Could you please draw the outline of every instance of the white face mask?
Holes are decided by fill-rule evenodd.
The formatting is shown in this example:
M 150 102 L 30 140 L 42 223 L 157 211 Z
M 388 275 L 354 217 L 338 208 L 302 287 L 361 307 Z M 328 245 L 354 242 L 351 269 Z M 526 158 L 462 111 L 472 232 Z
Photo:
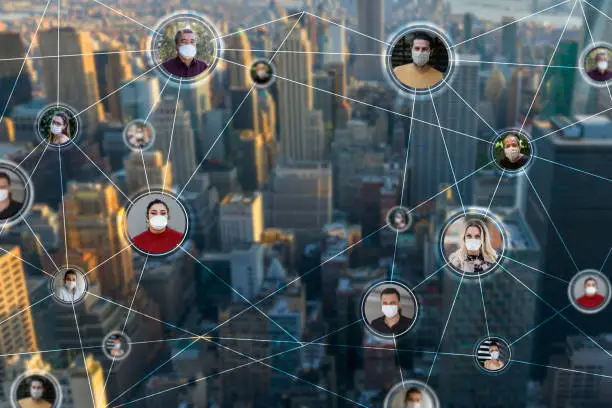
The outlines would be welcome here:
M 42 389 L 34 388 L 30 388 L 30 392 L 31 398 L 35 399 L 39 399 L 42 397 L 43 391 Z
M 604 71 L 608 69 L 608 61 L 599 61 L 597 64 L 598 69 Z
M 135 134 L 135 138 L 138 140 L 140 140 L 144 139 L 144 133 L 142 132 L 136 132 Z
M 490 355 L 492 359 L 497 360 L 499 357 L 499 351 L 492 351 L 491 350 Z
M 382 313 L 388 318 L 394 317 L 398 312 L 398 306 L 396 305 L 382 305 L 381 310 L 382 308 Z
M 184 44 L 186 45 L 181 45 L 178 50 L 181 55 L 186 58 L 191 58 L 195 57 L 196 53 L 196 48 L 194 45 L 190 44 Z
M 56 135 L 61 134 L 63 129 L 62 126 L 59 126 L 51 125 L 51 132 Z
M 467 250 L 472 251 L 476 251 L 480 249 L 481 245 L 481 240 L 479 239 L 467 239 L 466 238 L 465 243 Z
M 113 348 L 117 350 L 120 350 L 121 348 L 121 343 L 114 343 Z
M 76 282 L 74 281 L 69 281 L 65 282 L 65 287 L 69 290 L 74 290 L 76 287 Z
M 421 407 L 421 403 L 419 402 L 407 402 L 406 404 L 406 408 L 419 408 Z
M 510 147 L 504 149 L 504 153 L 507 158 L 512 162 L 515 162 L 520 156 L 520 148 L 518 147 Z
M 7 189 L 0 189 L 0 201 L 3 201 L 8 199 L 9 197 L 9 190 Z
M 597 291 L 596 287 L 592 286 L 588 286 L 585 288 L 585 292 L 586 294 L 591 296 L 595 294 Z
M 162 215 L 155 215 L 149 218 L 149 224 L 153 229 L 157 230 L 160 230 L 164 229 L 167 225 L 168 221 L 167 217 Z
M 412 51 L 412 58 L 415 65 L 419 66 L 423 66 L 428 63 L 430 56 L 430 52 L 424 51 Z
M 264 70 L 258 70 L 256 71 L 256 75 L 259 79 L 263 79 L 267 78 L 268 75 L 266 71 Z

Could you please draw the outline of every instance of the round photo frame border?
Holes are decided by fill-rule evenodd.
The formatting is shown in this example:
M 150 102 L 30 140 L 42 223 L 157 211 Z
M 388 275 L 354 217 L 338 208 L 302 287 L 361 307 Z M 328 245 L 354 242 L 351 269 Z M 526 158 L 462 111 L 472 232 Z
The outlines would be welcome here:
M 385 53 L 382 58 L 383 70 L 387 79 L 403 96 L 421 101 L 428 100 L 431 92 L 431 97 L 435 97 L 447 91 L 449 85 L 453 82 L 456 72 L 457 61 L 452 39 L 448 33 L 442 28 L 432 23 L 425 21 L 415 21 L 402 26 L 393 33 L 386 42 L 387 46 Z M 394 74 L 391 62 L 393 51 L 399 40 L 415 31 L 425 31 L 430 35 L 434 35 L 442 41 L 446 47 L 448 55 L 448 68 L 447 72 L 443 74 L 442 80 L 434 86 L 421 90 L 404 85 Z
M 206 82 L 212 77 L 220 59 L 222 59 L 225 47 L 223 39 L 218 28 L 207 15 L 201 14 L 193 10 L 186 10 L 181 10 L 162 16 L 156 23 L 153 29 L 149 30 L 147 37 L 147 45 L 146 58 L 149 68 L 154 71 L 159 78 L 166 81 L 170 85 L 176 88 L 185 86 L 189 88 L 196 87 L 201 84 Z M 174 21 L 182 18 L 196 21 L 200 24 L 208 29 L 215 39 L 214 44 L 214 61 L 210 63 L 206 71 L 191 78 L 184 78 L 177 76 L 165 71 L 162 66 L 163 62 L 158 62 L 155 55 L 157 51 L 156 43 L 163 32 L 166 26 Z
M 589 315 L 593 315 L 598 313 L 605 309 L 608 305 L 612 297 L 612 287 L 610 281 L 607 276 L 600 271 L 595 269 L 588 268 L 581 270 L 572 276 L 568 284 L 568 288 L 567 292 L 570 302 L 575 309 L 580 312 Z M 607 297 L 601 305 L 591 310 L 584 309 L 583 307 L 578 304 L 572 293 L 573 287 L 578 279 L 584 275 L 588 275 L 596 275 L 600 277 L 604 282 L 607 285 L 608 293 Z
M 584 47 L 580 54 L 578 58 L 578 65 L 580 73 L 583 79 L 590 85 L 597 88 L 609 88 L 612 84 L 612 79 L 602 83 L 594 80 L 588 75 L 586 69 L 585 64 L 586 58 L 591 51 L 598 48 L 604 48 L 608 50 L 612 53 L 612 44 L 602 41 L 598 41 L 596 42 L 591 42 L 588 46 Z
M 76 140 L 81 136 L 82 124 L 79 116 L 79 112 L 71 106 L 62 102 L 58 103 L 50 103 L 41 108 L 37 115 L 33 125 L 35 134 L 38 138 L 40 143 L 46 144 L 46 148 L 50 147 L 58 150 L 71 148 L 74 145 L 76 145 Z M 48 141 L 46 137 L 43 137 L 42 131 L 40 127 L 40 123 L 43 116 L 51 109 L 58 109 L 60 108 L 69 111 L 76 123 L 76 130 L 70 138 L 70 141 L 62 144 L 55 144 Z
M 488 334 L 488 335 L 476 341 L 473 350 L 473 361 L 479 370 L 484 373 L 491 376 L 496 376 L 500 375 L 504 373 L 508 370 L 512 363 L 512 351 L 511 344 L 505 337 L 494 334 Z M 480 346 L 484 342 L 490 339 L 494 339 L 502 342 L 509 351 L 508 360 L 504 366 L 499 370 L 493 371 L 485 369 L 479 362 L 477 353 Z
M 145 152 L 151 149 L 155 143 L 156 137 L 156 132 L 155 128 L 152 123 L 144 119 L 137 118 L 130 121 L 124 126 L 122 133 L 122 138 L 125 144 L 131 151 L 136 152 Z M 151 133 L 151 140 L 149 144 L 146 148 L 137 148 L 131 145 L 128 140 L 127 131 L 129 127 L 135 124 L 139 124 L 139 123 L 143 124 L 150 129 Z
M 533 165 L 536 154 L 537 146 L 533 141 L 531 135 L 523 129 L 513 127 L 509 127 L 498 131 L 490 144 L 491 146 L 489 150 L 489 157 L 499 174 L 503 173 L 509 177 L 514 177 L 522 175 Z M 505 169 L 499 165 L 495 157 L 495 144 L 509 133 L 516 133 L 523 137 L 527 140 L 530 151 L 528 162 L 520 168 L 516 170 L 511 170 Z
M 176 196 L 175 192 L 158 187 L 158 188 L 145 189 L 133 195 L 124 207 L 123 221 L 121 220 L 124 237 L 133 249 L 135 249 L 140 254 L 151 257 L 164 257 L 174 253 L 184 244 L 187 239 L 190 229 L 189 220 L 190 222 L 188 207 Z M 150 253 L 139 248 L 133 241 L 129 234 L 128 227 L 128 220 L 129 212 L 137 201 L 151 194 L 160 194 L 163 196 L 169 196 L 176 202 L 177 202 L 185 217 L 185 231 L 181 240 L 177 246 L 171 250 L 163 253 Z
M 111 360 L 116 362 L 120 362 L 126 359 L 130 354 L 132 350 L 132 341 L 130 337 L 124 332 L 117 330 L 112 330 L 105 335 L 102 340 L 101 346 L 104 356 Z M 109 354 L 106 348 L 106 343 L 109 338 L 114 335 L 118 335 L 124 337 L 126 341 L 127 348 L 123 356 L 119 357 L 115 357 Z
M 257 58 L 252 61 L 251 65 L 249 66 L 248 71 L 249 77 L 255 88 L 260 89 L 267 89 L 271 87 L 276 81 L 276 67 L 273 62 L 265 58 Z M 263 85 L 259 84 L 252 78 L 251 71 L 257 63 L 264 63 L 270 66 L 271 70 L 271 78 L 267 84 Z
M 412 212 L 408 208 L 401 205 L 397 205 L 390 208 L 387 212 L 385 218 L 386 223 L 387 222 L 388 226 L 393 232 L 398 233 L 403 233 L 409 230 L 413 226 L 414 218 Z M 395 228 L 389 221 L 391 213 L 397 209 L 404 210 L 408 219 L 405 228 L 399 229 Z
M 418 298 L 405 282 L 398 280 L 389 280 L 386 279 L 373 282 L 370 286 L 367 287 L 362 295 L 360 303 L 360 311 L 361 319 L 367 330 L 377 338 L 386 339 L 396 339 L 409 333 L 413 329 L 417 322 L 419 316 L 420 306 Z M 377 287 L 384 284 L 395 284 L 400 286 L 408 292 L 413 298 L 415 305 L 415 313 L 410 326 L 403 332 L 399 334 L 386 335 L 378 332 L 371 328 L 365 315 L 365 303 L 370 293 Z
M 433 408 L 441 408 L 440 400 L 437 394 L 433 388 L 427 384 L 419 380 L 413 379 L 409 380 L 404 380 L 400 382 L 395 384 L 387 393 L 383 401 L 383 408 L 391 408 L 391 399 L 399 388 L 408 389 L 408 387 L 412 386 L 426 390 L 431 397 L 432 398 Z
M 34 187 L 31 176 L 20 165 L 8 160 L 0 158 L 0 172 L 4 172 L 13 173 L 19 177 L 23 183 L 24 187 L 24 200 L 21 208 L 17 214 L 4 220 L 0 220 L 0 225 L 4 228 L 11 227 L 20 223 L 31 210 L 34 203 Z
M 53 374 L 48 371 L 39 369 L 35 369 L 33 370 L 28 370 L 22 373 L 18 376 L 13 381 L 10 388 L 10 394 L 9 398 L 12 408 L 20 408 L 16 396 L 17 389 L 20 383 L 25 379 L 31 376 L 38 376 L 46 378 L 50 383 L 52 383 L 56 391 L 56 401 L 52 404 L 52 408 L 58 408 L 62 406 L 63 400 L 63 390 L 62 392 L 61 384 L 58 380 Z
M 89 286 L 89 281 L 87 275 L 81 267 L 69 264 L 67 265 L 63 265 L 58 268 L 53 277 L 49 279 L 49 290 L 52 296 L 54 302 L 61 306 L 66 307 L 71 307 L 74 305 L 78 305 L 84 302 L 85 298 L 87 297 Z M 55 293 L 54 286 L 55 280 L 59 278 L 60 275 L 65 273 L 68 270 L 76 270 L 82 277 L 85 283 L 83 294 L 79 299 L 72 302 L 65 302 L 57 298 Z
M 470 207 L 465 209 L 465 212 L 460 208 L 453 213 L 443 224 L 438 235 L 438 254 L 441 260 L 444 265 L 444 269 L 451 271 L 453 275 L 461 278 L 465 277 L 469 280 L 478 280 L 490 275 L 498 270 L 504 259 L 508 249 L 508 234 L 501 219 L 497 215 L 492 212 L 479 207 Z M 455 221 L 462 217 L 468 216 L 473 215 L 477 217 L 489 219 L 498 229 L 502 238 L 502 247 L 498 256 L 497 262 L 488 270 L 479 274 L 470 275 L 469 273 L 461 271 L 455 269 L 447 258 L 444 252 L 444 237 L 447 230 Z

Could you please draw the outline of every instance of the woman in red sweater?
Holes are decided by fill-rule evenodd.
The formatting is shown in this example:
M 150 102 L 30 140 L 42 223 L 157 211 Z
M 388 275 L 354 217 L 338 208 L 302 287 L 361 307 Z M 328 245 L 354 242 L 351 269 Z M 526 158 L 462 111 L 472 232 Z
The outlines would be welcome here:
M 133 238 L 133 242 L 141 251 L 153 254 L 162 254 L 170 251 L 176 248 L 180 243 L 183 237 L 183 233 L 177 231 L 167 226 L 169 217 L 169 208 L 167 204 L 159 199 L 155 199 L 148 204 L 146 212 L 146 217 L 148 229 Z

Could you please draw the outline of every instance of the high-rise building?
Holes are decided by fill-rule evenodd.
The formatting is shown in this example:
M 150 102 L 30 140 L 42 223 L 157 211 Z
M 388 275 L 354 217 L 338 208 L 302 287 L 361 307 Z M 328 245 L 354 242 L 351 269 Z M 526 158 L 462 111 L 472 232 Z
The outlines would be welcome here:
M 219 248 L 218 217 L 219 195 L 217 188 L 211 182 L 209 174 L 205 173 L 196 173 L 187 187 L 182 193 L 181 198 L 184 202 L 188 210 L 191 234 L 192 239 L 195 245 L 200 249 L 211 250 Z
M 358 0 L 357 5 L 357 30 L 366 35 L 357 35 L 356 40 L 357 44 L 356 53 L 363 54 L 382 54 L 382 48 L 384 45 L 379 41 L 385 41 L 384 34 L 384 0 Z M 381 64 L 376 62 L 376 57 L 368 56 L 359 56 L 355 63 L 355 68 L 354 73 L 356 77 L 366 80 L 379 80 L 383 77 Z
M 32 97 L 32 88 L 29 69 L 27 65 L 21 66 L 26 62 L 20 59 L 4 61 L 0 65 L 0 116 L 4 114 L 5 117 L 11 114 L 12 108 L 17 105 L 29 102 Z M 24 49 L 22 41 L 18 32 L 5 32 L 0 33 L 0 42 L 4 44 L 0 52 L 0 59 L 7 59 L 16 57 L 24 54 Z
M 229 194 L 221 201 L 219 209 L 220 214 L 219 218 L 222 247 L 225 250 L 231 250 L 236 244 L 243 243 L 247 243 L 260 242 L 264 224 L 263 215 L 263 201 L 260 192 L 258 192 L 248 195 L 233 193 Z
M 33 130 L 33 124 L 35 123 L 39 113 L 43 109 L 46 104 L 44 99 L 37 98 L 20 105 L 15 105 L 12 111 L 11 118 L 13 122 L 14 128 L 15 141 L 18 143 L 24 143 L 31 142 L 37 144 L 41 141 Z
M 229 82 L 231 88 L 250 88 L 252 84 L 249 73 L 251 62 L 251 49 L 247 33 L 241 31 L 241 33 L 227 37 L 225 41 L 225 47 L 226 49 L 224 58 L 237 64 L 228 64 Z
M 43 59 L 43 66 L 42 75 L 45 86 L 47 102 L 53 102 L 58 100 L 62 103 L 68 104 L 78 111 L 86 109 L 81 117 L 85 135 L 93 136 L 93 134 L 104 117 L 103 105 L 97 102 L 101 99 L 97 79 L 96 68 L 93 53 L 93 46 L 94 42 L 89 33 L 69 27 L 62 27 L 58 37 L 58 32 L 55 28 L 39 32 L 40 51 L 42 55 L 56 55 L 59 49 L 60 55 L 73 54 L 80 54 L 76 57 L 64 58 L 57 59 Z
M 240 144 L 236 162 L 238 170 L 239 181 L 243 191 L 250 192 L 260 189 L 267 178 L 269 166 L 268 161 L 268 156 L 263 135 L 254 132 L 250 130 L 244 130 L 240 132 L 239 140 Z
M 124 159 L 125 179 L 128 194 L 134 194 L 149 188 L 161 188 L 168 191 L 172 185 L 172 168 L 171 163 L 167 161 L 164 163 L 164 158 L 161 151 L 148 151 L 146 152 L 133 152 Z
M 514 63 L 518 63 L 517 56 L 517 52 L 518 48 L 517 39 L 518 24 L 514 24 L 514 17 L 503 17 L 501 23 L 502 26 L 506 26 L 502 30 L 502 51 L 508 62 Z
M 68 368 L 61 370 L 55 374 L 59 377 L 58 380 L 62 385 L 63 400 L 62 407 L 71 408 L 94 408 L 106 406 L 107 402 L 106 385 L 105 381 L 106 377 L 103 365 L 92 356 L 94 355 L 88 354 L 84 362 L 82 358 L 74 360 Z
M 122 51 L 126 51 L 121 47 L 105 50 L 101 50 L 93 57 L 96 65 L 97 81 L 101 98 L 109 95 L 120 88 L 122 81 L 130 80 L 132 77 L 132 72 L 127 55 Z M 111 118 L 118 121 L 122 121 L 123 117 L 123 113 L 121 105 L 121 91 L 113 94 L 101 102 L 106 113 L 109 113 Z
M 122 116 L 125 121 L 141 118 L 142 119 L 146 118 L 153 105 L 160 95 L 160 85 L 157 77 L 150 77 L 144 76 L 128 84 L 119 91 L 121 108 L 122 108 Z
M 440 191 L 440 185 L 444 183 L 452 184 L 455 182 L 449 161 L 449 156 L 457 181 L 475 170 L 477 143 L 475 139 L 436 127 L 439 119 L 441 126 L 470 135 L 478 134 L 479 119 L 469 106 L 477 106 L 479 101 L 479 64 L 466 64 L 457 67 L 456 77 L 452 85 L 465 101 L 460 100 L 451 90 L 434 97 L 435 111 L 431 101 L 425 101 L 415 104 L 413 117 L 431 124 L 413 121 L 411 132 L 411 143 L 409 151 L 410 179 L 410 204 L 415 205 L 431 197 Z M 458 185 L 462 196 L 468 198 L 472 196 L 470 179 Z M 477 55 L 466 55 L 465 60 L 480 60 Z
M 202 157 L 203 159 L 208 151 L 207 159 L 216 160 L 221 160 L 225 159 L 225 144 L 224 139 L 228 132 L 221 134 L 221 132 L 224 128 L 232 113 L 229 109 L 219 108 L 215 108 L 203 114 L 203 120 L 204 124 L 203 131 L 197 134 L 199 149 L 197 157 Z

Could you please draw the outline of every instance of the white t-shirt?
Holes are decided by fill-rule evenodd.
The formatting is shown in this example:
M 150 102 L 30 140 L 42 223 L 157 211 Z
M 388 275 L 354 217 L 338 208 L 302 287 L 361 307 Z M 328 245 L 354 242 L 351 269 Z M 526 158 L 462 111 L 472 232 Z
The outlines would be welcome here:
M 74 295 L 65 287 L 63 286 L 56 290 L 55 294 L 57 298 L 61 301 L 68 303 L 69 303 L 80 300 L 81 297 L 83 293 L 82 292 L 78 287 L 75 290 Z

